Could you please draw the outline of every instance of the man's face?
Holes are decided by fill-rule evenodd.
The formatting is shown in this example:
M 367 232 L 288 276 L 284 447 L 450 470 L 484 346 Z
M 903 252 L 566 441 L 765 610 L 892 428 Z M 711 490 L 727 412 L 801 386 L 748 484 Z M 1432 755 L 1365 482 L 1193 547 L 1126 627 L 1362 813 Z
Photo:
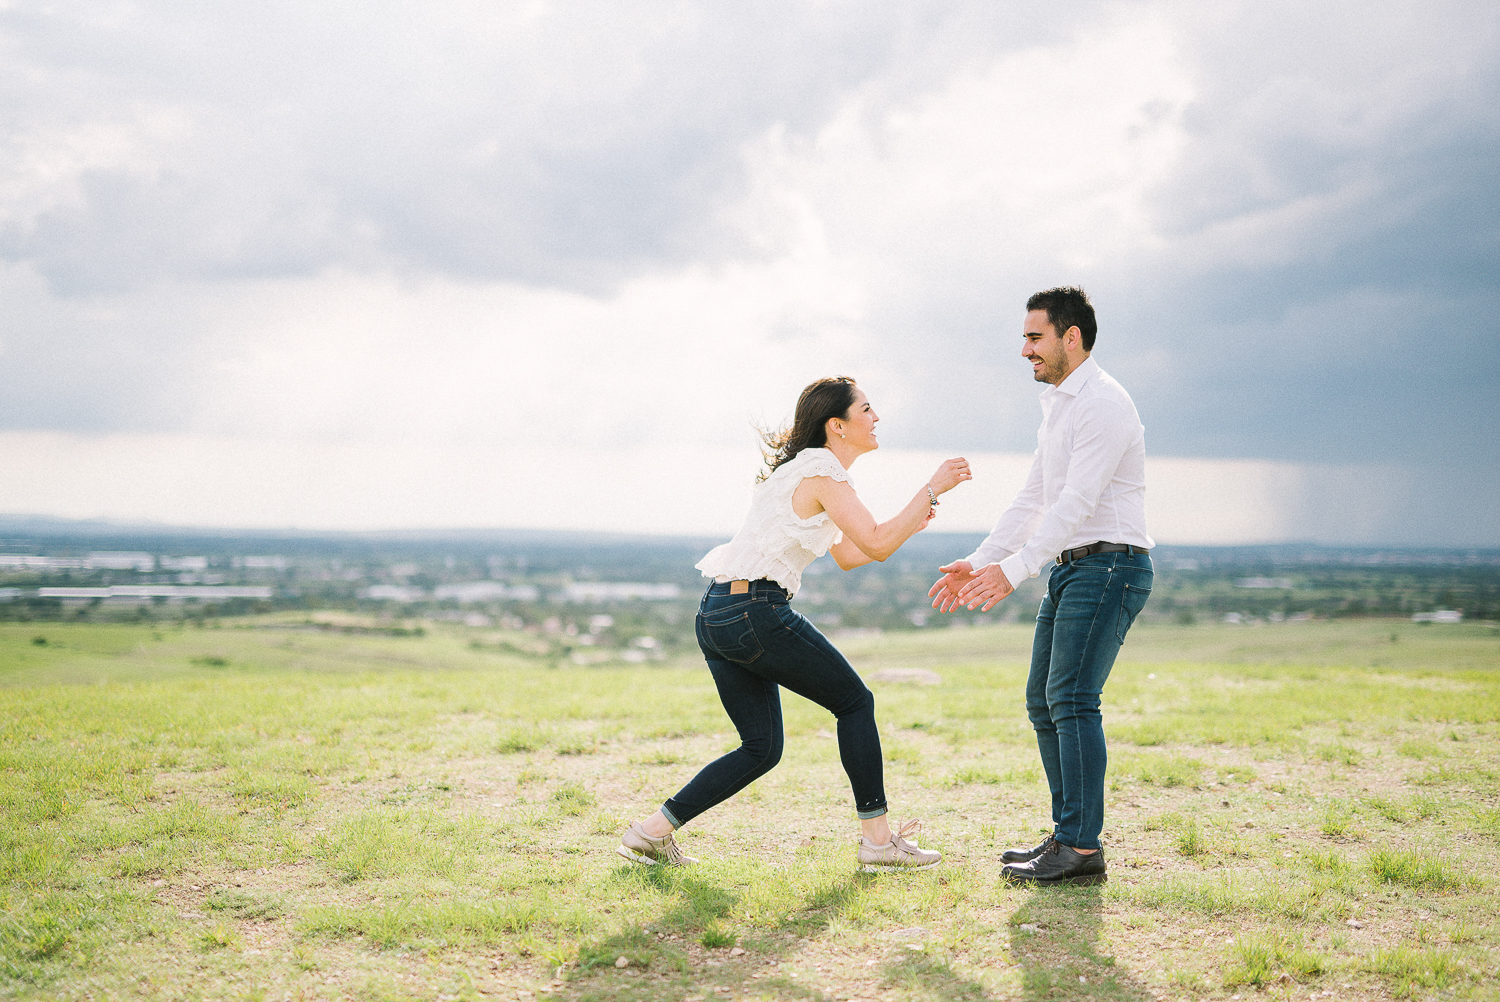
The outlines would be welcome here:
M 1033 366 L 1034 380 L 1055 385 L 1061 383 L 1070 371 L 1063 340 L 1054 329 L 1045 310 L 1033 310 L 1026 314 L 1022 355 Z

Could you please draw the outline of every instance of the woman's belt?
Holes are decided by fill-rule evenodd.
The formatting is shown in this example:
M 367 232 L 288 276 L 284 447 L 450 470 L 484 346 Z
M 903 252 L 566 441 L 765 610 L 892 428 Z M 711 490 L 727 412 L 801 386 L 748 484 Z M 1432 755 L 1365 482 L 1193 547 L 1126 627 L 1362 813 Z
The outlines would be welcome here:
M 768 578 L 762 578 L 754 580 L 738 579 L 732 579 L 727 582 L 729 586 L 728 594 L 733 595 L 747 594 L 750 590 L 752 585 L 773 589 L 785 595 L 789 594 L 786 588 L 777 582 Z

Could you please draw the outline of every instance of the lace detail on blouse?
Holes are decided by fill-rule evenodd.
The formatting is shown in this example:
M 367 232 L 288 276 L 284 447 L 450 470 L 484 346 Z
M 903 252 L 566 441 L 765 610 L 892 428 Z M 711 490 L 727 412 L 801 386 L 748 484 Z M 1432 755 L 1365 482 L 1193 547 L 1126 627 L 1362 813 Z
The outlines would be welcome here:
M 794 594 L 800 586 L 800 577 L 805 567 L 839 541 L 842 535 L 825 510 L 805 520 L 798 517 L 792 508 L 792 495 L 805 477 L 826 476 L 842 482 L 849 482 L 848 472 L 829 450 L 820 448 L 806 449 L 771 473 L 768 478 L 755 486 L 750 510 L 742 527 L 730 542 L 714 548 L 695 566 L 707 577 L 755 580 L 763 577 L 773 580 Z

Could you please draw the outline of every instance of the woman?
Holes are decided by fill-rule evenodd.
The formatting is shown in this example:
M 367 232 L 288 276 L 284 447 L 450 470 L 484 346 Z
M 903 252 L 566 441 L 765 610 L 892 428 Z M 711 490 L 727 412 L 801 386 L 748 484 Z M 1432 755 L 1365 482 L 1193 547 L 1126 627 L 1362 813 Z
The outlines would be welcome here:
M 965 459 L 947 460 L 896 517 L 878 525 L 849 484 L 846 470 L 860 455 L 878 448 L 875 427 L 879 419 L 852 378 L 836 377 L 817 381 L 802 391 L 790 431 L 766 435 L 770 471 L 757 482 L 746 522 L 730 543 L 712 549 L 696 567 L 712 579 L 696 620 L 697 637 L 724 706 L 740 735 L 742 746 L 711 763 L 656 812 L 627 829 L 617 853 L 635 863 L 681 865 L 697 861 L 682 854 L 673 837 L 674 830 L 744 788 L 778 764 L 784 743 L 778 686 L 784 686 L 830 710 L 836 716 L 840 756 L 852 786 L 861 832 L 857 854 L 860 870 L 923 869 L 940 863 L 941 853 L 918 848 L 908 837 L 918 826 L 913 821 L 894 834 L 888 823 L 881 750 L 872 695 L 844 657 L 808 620 L 787 605 L 806 565 L 827 551 L 844 570 L 887 558 L 934 516 L 938 496 L 971 477 Z

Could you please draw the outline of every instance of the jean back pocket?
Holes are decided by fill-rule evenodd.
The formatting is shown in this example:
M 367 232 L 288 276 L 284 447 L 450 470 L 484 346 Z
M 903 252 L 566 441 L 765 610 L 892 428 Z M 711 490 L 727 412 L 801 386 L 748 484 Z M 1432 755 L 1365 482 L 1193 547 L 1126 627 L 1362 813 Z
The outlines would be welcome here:
M 764 652 L 752 626 L 749 611 L 744 611 L 722 618 L 712 618 L 701 615 L 697 618 L 697 630 L 700 646 L 707 656 L 747 665 L 755 660 Z

